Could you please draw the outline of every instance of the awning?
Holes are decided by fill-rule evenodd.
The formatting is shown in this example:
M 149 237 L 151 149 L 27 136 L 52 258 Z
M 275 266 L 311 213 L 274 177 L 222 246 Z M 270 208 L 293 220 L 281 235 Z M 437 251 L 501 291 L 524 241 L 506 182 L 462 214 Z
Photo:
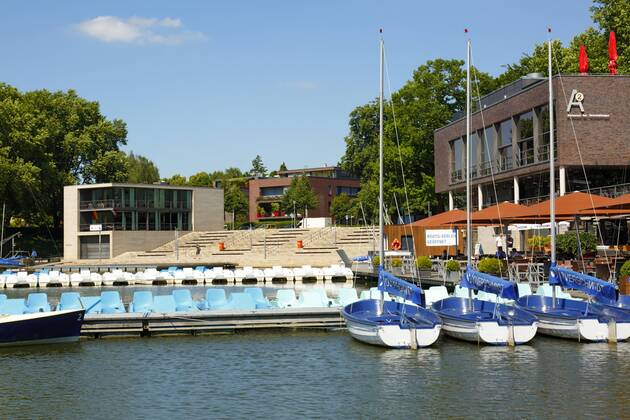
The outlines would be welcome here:
M 472 214 L 471 219 L 474 224 L 509 224 L 505 221 L 518 217 L 518 215 L 528 210 L 528 206 L 521 205 L 506 201 L 483 209 Z
M 579 192 L 572 192 L 572 193 L 555 198 L 555 213 L 558 218 L 570 219 L 576 216 L 595 216 L 597 212 L 592 209 L 612 205 L 613 199 L 596 195 Z M 524 220 L 531 221 L 548 221 L 550 217 L 550 201 L 548 200 L 525 208 L 522 212 L 518 212 L 514 214 L 514 219 L 522 221 Z
M 411 223 L 411 226 L 429 227 L 450 226 L 456 224 L 460 224 L 460 219 L 466 220 L 466 212 L 458 209 L 454 209 L 449 211 L 437 214 Z

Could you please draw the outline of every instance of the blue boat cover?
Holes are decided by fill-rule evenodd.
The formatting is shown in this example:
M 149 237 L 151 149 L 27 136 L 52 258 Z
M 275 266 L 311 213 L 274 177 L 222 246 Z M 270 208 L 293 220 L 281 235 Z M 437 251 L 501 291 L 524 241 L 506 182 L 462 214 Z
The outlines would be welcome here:
M 424 307 L 424 296 L 421 288 L 397 277 L 386 271 L 380 265 L 379 270 L 378 290 L 388 293 L 392 295 L 401 297 L 418 305 Z
M 511 282 L 489 274 L 484 273 L 474 270 L 471 266 L 467 266 L 466 270 L 463 275 L 460 281 L 460 287 L 464 287 L 489 293 L 493 293 L 505 299 L 517 300 L 519 298 L 518 289 L 516 283 Z
M 617 291 L 616 286 L 609 282 L 588 275 L 564 268 L 561 268 L 554 264 L 550 267 L 549 280 L 549 285 L 558 285 L 566 289 L 578 290 L 590 296 L 603 303 L 612 303 L 617 301 Z
M 21 260 L 20 259 L 10 258 L 0 258 L 0 265 L 7 266 L 22 266 L 23 264 Z
M 360 262 L 364 262 L 369 261 L 369 257 L 367 256 L 358 256 L 353 258 L 353 261 Z

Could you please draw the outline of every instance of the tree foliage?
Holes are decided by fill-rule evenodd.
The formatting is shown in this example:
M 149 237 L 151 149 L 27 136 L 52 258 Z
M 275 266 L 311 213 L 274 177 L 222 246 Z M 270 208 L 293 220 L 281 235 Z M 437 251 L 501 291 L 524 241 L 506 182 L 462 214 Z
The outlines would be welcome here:
M 52 92 L 45 90 L 22 92 L 6 84 L 0 84 L 0 191 L 7 202 L 7 211 L 13 216 L 22 218 L 33 223 L 46 223 L 50 221 L 56 227 L 60 226 L 63 203 L 63 186 L 69 184 L 127 180 L 126 156 L 118 149 L 126 143 L 127 130 L 124 122 L 118 119 L 108 120 L 100 113 L 99 103 L 80 98 L 74 90 Z
M 248 206 L 248 199 L 247 197 L 241 188 L 237 183 L 229 183 L 224 191 L 224 209 L 228 212 L 234 212 L 235 218 L 235 223 L 238 224 L 245 222 L 247 218 L 249 209 Z
M 134 183 L 152 184 L 160 181 L 159 171 L 156 165 L 150 160 L 143 156 L 134 154 L 132 150 L 127 157 L 127 162 L 126 162 L 128 174 L 127 182 Z
M 299 212 L 305 209 L 312 209 L 318 207 L 319 201 L 306 176 L 298 176 L 293 178 L 289 187 L 283 197 L 282 206 L 285 210 L 289 209 L 293 209 L 294 203 L 297 211 Z
M 267 169 L 264 164 L 260 155 L 256 155 L 256 156 L 252 161 L 252 167 L 250 171 L 250 175 L 256 177 L 265 177 L 267 174 Z
M 351 216 L 356 217 L 357 209 L 354 202 L 355 200 L 345 193 L 337 194 L 332 200 L 331 205 L 331 214 L 336 222 L 339 223 L 344 221 L 346 216 Z

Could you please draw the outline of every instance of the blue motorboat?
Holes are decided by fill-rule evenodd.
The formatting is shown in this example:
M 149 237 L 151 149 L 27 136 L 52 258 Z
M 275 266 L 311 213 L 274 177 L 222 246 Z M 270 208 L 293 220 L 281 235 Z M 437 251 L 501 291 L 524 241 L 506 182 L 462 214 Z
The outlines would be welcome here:
M 85 311 L 82 309 L 77 310 L 70 310 L 50 312 L 39 312 L 27 314 L 18 314 L 0 315 L 0 346 L 43 344 L 78 341 Z
M 549 281 L 550 286 L 560 286 L 564 289 L 578 290 L 594 301 L 581 301 L 556 297 L 528 296 L 521 298 L 517 301 L 518 306 L 536 316 L 540 321 L 539 330 L 542 334 L 582 341 L 624 341 L 630 337 L 630 313 L 622 308 L 615 307 L 614 303 L 619 302 L 616 288 L 612 283 L 581 273 L 576 272 L 566 268 L 560 268 L 554 262 L 550 268 Z
M 341 310 L 350 333 L 355 339 L 370 344 L 393 348 L 414 348 L 430 346 L 439 338 L 442 322 L 438 316 L 424 307 L 424 294 L 420 288 L 410 283 L 398 278 L 387 272 L 380 267 L 379 272 L 378 290 L 402 298 L 405 303 L 380 299 L 369 299 L 357 301 L 346 306 Z
M 534 337 L 537 331 L 538 323 L 536 317 L 527 312 L 512 305 L 481 300 L 473 298 L 455 297 L 448 297 L 433 304 L 432 308 L 442 319 L 444 332 L 452 337 L 481 344 L 502 345 L 514 345 L 527 343 Z M 492 293 L 506 300 L 518 300 L 518 289 L 516 284 L 494 276 L 476 271 L 468 266 L 461 279 L 460 286 L 468 289 Z

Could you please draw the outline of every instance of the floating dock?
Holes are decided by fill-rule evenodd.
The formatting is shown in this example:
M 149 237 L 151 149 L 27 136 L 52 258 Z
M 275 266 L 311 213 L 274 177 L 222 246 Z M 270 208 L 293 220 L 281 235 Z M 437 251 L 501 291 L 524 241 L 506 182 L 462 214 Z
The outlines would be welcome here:
M 239 330 L 291 328 L 289 329 L 328 329 L 345 328 L 345 322 L 340 312 L 340 308 L 288 308 L 282 309 L 275 308 L 271 309 L 258 309 L 254 311 L 206 311 L 163 313 L 130 313 L 108 314 L 86 314 L 81 331 L 81 336 L 96 338 L 107 336 L 149 336 L 160 335 L 218 333 L 235 332 Z

